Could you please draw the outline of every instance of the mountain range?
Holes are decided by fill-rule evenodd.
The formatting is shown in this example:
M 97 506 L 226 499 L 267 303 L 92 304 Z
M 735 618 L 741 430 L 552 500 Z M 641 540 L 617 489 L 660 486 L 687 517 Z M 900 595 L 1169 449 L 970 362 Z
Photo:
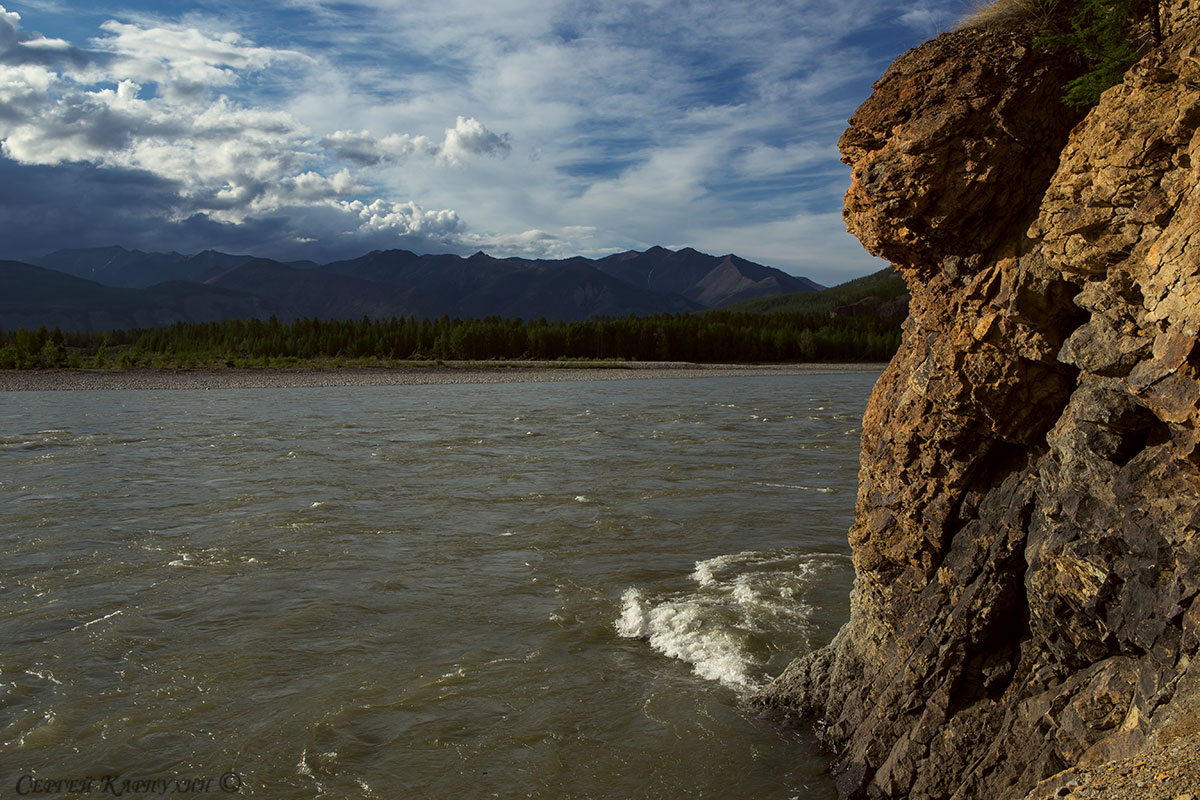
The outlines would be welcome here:
M 823 288 L 818 283 L 731 255 L 713 256 L 688 248 L 675 251 L 660 247 L 620 253 L 597 259 L 537 260 L 476 255 L 421 255 L 405 250 L 374 251 L 354 259 L 329 263 L 289 262 L 209 251 L 190 256 L 108 247 L 57 251 L 29 262 L 0 261 L 0 328 L 49 326 L 82 331 L 155 327 L 174 323 L 275 316 L 284 321 L 298 318 L 483 317 L 489 316 L 580 320 L 592 317 L 691 312 L 726 306 L 741 301 Z

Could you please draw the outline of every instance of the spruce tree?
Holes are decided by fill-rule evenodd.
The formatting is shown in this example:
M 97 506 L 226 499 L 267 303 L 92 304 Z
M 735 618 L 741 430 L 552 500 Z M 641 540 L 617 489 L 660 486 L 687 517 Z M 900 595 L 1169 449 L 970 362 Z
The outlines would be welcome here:
M 1067 8 L 1062 23 L 1042 31 L 1038 41 L 1044 46 L 1064 49 L 1083 60 L 1089 68 L 1087 72 L 1065 85 L 1064 103 L 1074 108 L 1085 109 L 1096 104 L 1102 92 L 1120 82 L 1124 74 L 1134 62 L 1162 40 L 1159 16 L 1159 0 L 1075 0 Z M 1139 35 L 1139 23 L 1145 23 L 1147 33 Z

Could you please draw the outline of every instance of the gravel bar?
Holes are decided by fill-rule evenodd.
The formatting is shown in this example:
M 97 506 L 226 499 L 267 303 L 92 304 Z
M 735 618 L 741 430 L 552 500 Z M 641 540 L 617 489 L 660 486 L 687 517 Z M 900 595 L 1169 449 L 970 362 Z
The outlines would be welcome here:
M 442 365 L 386 367 L 202 369 L 192 370 L 12 370 L 0 371 L 0 391 L 228 389 L 488 383 L 721 377 L 882 372 L 886 363 L 751 365 L 723 365 L 637 362 L 610 366 L 578 366 L 556 362 L 515 362 L 502 366 L 447 362 Z

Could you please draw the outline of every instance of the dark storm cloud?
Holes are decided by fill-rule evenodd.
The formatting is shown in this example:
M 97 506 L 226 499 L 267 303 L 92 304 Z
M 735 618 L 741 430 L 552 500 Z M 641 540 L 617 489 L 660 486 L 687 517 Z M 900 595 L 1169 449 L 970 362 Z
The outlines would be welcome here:
M 409 249 L 466 252 L 446 237 L 448 225 L 411 231 L 401 238 L 393 228 L 362 229 L 362 216 L 338 207 L 295 207 L 238 224 L 217 222 L 202 213 L 185 216 L 174 183 L 145 172 L 99 168 L 85 164 L 23 166 L 0 158 L 0 239 L 5 245 L 3 257 L 30 260 L 62 248 L 111 246 L 117 244 L 135 249 L 192 253 L 210 249 L 288 259 L 333 260 L 357 256 L 368 250 L 404 247 Z

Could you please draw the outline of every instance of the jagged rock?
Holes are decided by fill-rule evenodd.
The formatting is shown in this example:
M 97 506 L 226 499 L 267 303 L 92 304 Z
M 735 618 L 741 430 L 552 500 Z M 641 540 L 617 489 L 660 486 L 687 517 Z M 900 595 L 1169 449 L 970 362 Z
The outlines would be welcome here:
M 1035 51 L 1027 35 L 966 30 L 946 35 L 899 58 L 875 85 L 873 94 L 855 113 L 839 144 L 846 161 L 855 167 L 844 205 L 848 226 L 870 251 L 905 267 L 932 266 L 951 256 L 961 262 L 985 251 L 1007 231 L 996 220 L 1011 219 L 1045 183 L 1055 168 L 1057 152 L 1071 123 L 1070 114 L 1047 115 L 1046 106 L 1056 106 L 1062 82 L 1071 75 L 1068 67 Z
M 1017 798 L 1065 768 L 1092 765 L 1135 753 L 1200 696 L 1200 604 L 1200 346 L 1200 11 L 1180 0 L 1163 4 L 1168 40 L 1144 60 L 1081 121 L 1058 105 L 1063 70 L 1030 46 L 1030 32 L 960 31 L 940 37 L 897 60 L 853 118 L 840 146 L 854 173 L 844 209 L 848 226 L 872 252 L 897 264 L 913 292 L 902 347 L 877 385 L 865 416 L 856 521 L 849 535 L 856 571 L 849 622 L 828 647 L 797 661 L 759 695 L 761 703 L 813 719 L 834 753 L 838 790 L 844 798 Z

